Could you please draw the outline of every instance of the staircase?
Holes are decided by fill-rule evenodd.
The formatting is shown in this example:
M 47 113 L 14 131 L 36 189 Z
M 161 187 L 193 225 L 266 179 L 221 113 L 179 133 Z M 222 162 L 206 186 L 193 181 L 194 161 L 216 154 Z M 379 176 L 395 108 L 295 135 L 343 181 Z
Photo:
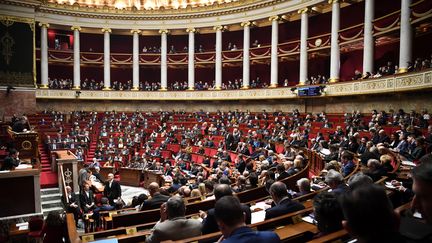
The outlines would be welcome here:
M 94 156 L 95 158 L 95 153 L 97 146 L 96 139 L 92 139 L 89 145 L 89 147 L 86 158 L 86 163 L 92 163 L 93 161 Z
M 44 146 L 44 144 L 40 143 L 39 142 L 38 148 L 40 156 L 41 171 L 40 180 L 41 188 L 48 188 L 57 187 L 58 185 L 58 180 L 57 173 L 51 171 L 51 160 L 49 155 L 48 155 Z
M 53 211 L 62 213 L 64 210 L 62 206 L 61 198 L 61 194 L 59 189 L 58 187 L 56 188 L 51 188 L 41 189 L 41 196 L 42 212 L 45 218 L 48 214 L 48 213 Z

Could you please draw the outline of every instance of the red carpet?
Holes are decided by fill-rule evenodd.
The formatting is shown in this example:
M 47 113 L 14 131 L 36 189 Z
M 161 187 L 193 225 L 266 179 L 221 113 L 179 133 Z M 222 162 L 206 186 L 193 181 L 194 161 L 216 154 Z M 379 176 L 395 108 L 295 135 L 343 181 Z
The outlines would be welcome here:
M 41 188 L 47 188 L 58 187 L 58 182 L 57 173 L 53 172 L 41 172 L 40 176 L 40 180 Z

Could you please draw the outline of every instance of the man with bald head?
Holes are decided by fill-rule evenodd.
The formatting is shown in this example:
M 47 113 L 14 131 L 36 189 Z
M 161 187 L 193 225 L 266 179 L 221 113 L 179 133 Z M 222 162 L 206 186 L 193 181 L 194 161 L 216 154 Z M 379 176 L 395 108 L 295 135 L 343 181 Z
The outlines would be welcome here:
M 150 194 L 150 198 L 143 203 L 141 207 L 141 211 L 159 208 L 159 207 L 169 199 L 169 196 L 164 195 L 160 193 L 159 183 L 153 182 L 149 185 L 148 190 Z
M 200 211 L 200 215 L 203 219 L 202 226 L 202 232 L 203 234 L 207 234 L 219 231 L 218 225 L 216 221 L 214 208 L 211 209 L 206 212 Z M 233 194 L 232 190 L 230 186 L 231 185 L 223 184 L 218 184 L 214 189 L 215 202 L 216 201 L 217 201 L 223 197 L 228 196 L 232 196 Z M 247 205 L 241 204 L 241 208 L 244 213 L 246 216 L 246 224 L 250 224 L 251 222 L 251 211 L 249 207 Z
M 114 176 L 111 172 L 109 175 L 108 173 L 108 178 L 104 185 L 104 196 L 108 198 L 110 205 L 115 205 L 114 200 L 119 200 L 121 197 L 121 188 L 120 184 L 116 181 L 114 180 Z
M 305 207 L 301 204 L 297 202 L 291 200 L 288 194 L 287 188 L 285 184 L 282 182 L 276 182 L 271 185 L 271 186 L 269 191 L 275 205 L 272 207 L 266 210 L 265 220 L 277 217 L 286 214 L 305 209 Z

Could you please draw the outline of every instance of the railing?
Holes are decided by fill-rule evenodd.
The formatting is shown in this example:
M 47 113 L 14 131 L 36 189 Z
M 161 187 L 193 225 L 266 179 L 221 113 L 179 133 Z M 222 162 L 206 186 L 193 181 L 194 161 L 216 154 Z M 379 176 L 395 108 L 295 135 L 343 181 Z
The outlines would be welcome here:
M 194 100 L 200 101 L 205 100 L 251 100 L 284 99 L 295 99 L 299 98 L 295 92 L 291 90 L 294 87 L 283 87 L 279 88 L 238 90 L 206 91 L 109 91 L 99 91 L 81 90 L 78 97 L 75 90 L 66 90 L 36 89 L 36 99 L 69 99 L 74 100 L 78 99 L 85 100 L 159 100 L 173 101 Z M 413 90 L 423 90 L 432 88 L 432 69 L 428 69 L 423 71 L 387 76 L 380 78 L 355 81 L 334 83 L 325 85 L 325 88 L 319 97 L 346 96 L 369 94 L 391 93 L 396 92 L 403 92 Z

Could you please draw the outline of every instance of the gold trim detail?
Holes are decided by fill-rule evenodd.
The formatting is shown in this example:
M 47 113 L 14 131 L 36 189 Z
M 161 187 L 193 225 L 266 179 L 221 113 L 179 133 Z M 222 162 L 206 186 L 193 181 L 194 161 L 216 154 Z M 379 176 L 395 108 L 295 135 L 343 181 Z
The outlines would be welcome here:
M 112 90 L 111 87 L 105 87 L 101 90 L 108 91 Z
M 339 82 L 339 78 L 330 78 L 329 81 L 329 83 L 335 83 Z
M 103 28 L 102 27 L 101 32 L 106 33 L 104 32 L 112 33 L 112 30 L 109 28 Z
M 73 86 L 72 90 L 81 90 L 81 87 L 79 86 Z
M 135 91 L 139 91 L 139 87 L 134 87 L 130 90 Z
M 273 16 L 269 17 L 269 21 L 271 22 L 274 21 L 278 21 L 282 18 L 280 17 L 276 15 L 277 16 Z
M 242 27 L 251 26 L 252 24 L 252 22 L 250 21 L 247 21 L 243 22 L 240 24 Z
M 186 29 L 187 34 L 188 33 L 193 32 L 191 33 L 196 33 L 197 31 L 198 30 L 192 27 L 190 27 Z
M 398 71 L 399 75 L 400 74 L 408 72 L 408 69 L 407 68 L 399 68 Z
M 299 14 L 303 14 L 303 13 L 307 14 L 311 12 L 311 8 L 307 7 L 306 8 L 300 9 L 298 11 Z
M 250 89 L 249 85 L 245 86 L 242 86 L 241 89 L 245 90 Z
M 133 29 L 129 32 L 132 34 L 136 34 L 134 33 L 140 34 L 142 31 L 138 29 Z
M 38 25 L 41 27 L 44 27 L 49 28 L 50 24 L 48 23 L 44 23 L 40 22 Z
M 71 29 L 72 30 L 74 31 L 75 30 L 81 31 L 81 27 L 79 26 L 72 26 Z
M 328 0 L 328 4 L 332 4 L 339 3 L 339 0 Z
M 47 85 L 41 85 L 43 84 L 39 85 L 39 88 L 42 89 L 47 89 L 50 87 Z
M 193 87 L 188 87 L 188 90 L 192 91 L 196 89 Z
M 169 30 L 167 29 L 161 29 L 157 32 L 160 34 L 169 34 Z
M 168 91 L 167 88 L 168 87 L 162 87 L 158 90 L 164 92 Z
M 270 86 L 268 87 L 273 88 L 277 88 L 278 86 L 278 84 L 270 84 Z

